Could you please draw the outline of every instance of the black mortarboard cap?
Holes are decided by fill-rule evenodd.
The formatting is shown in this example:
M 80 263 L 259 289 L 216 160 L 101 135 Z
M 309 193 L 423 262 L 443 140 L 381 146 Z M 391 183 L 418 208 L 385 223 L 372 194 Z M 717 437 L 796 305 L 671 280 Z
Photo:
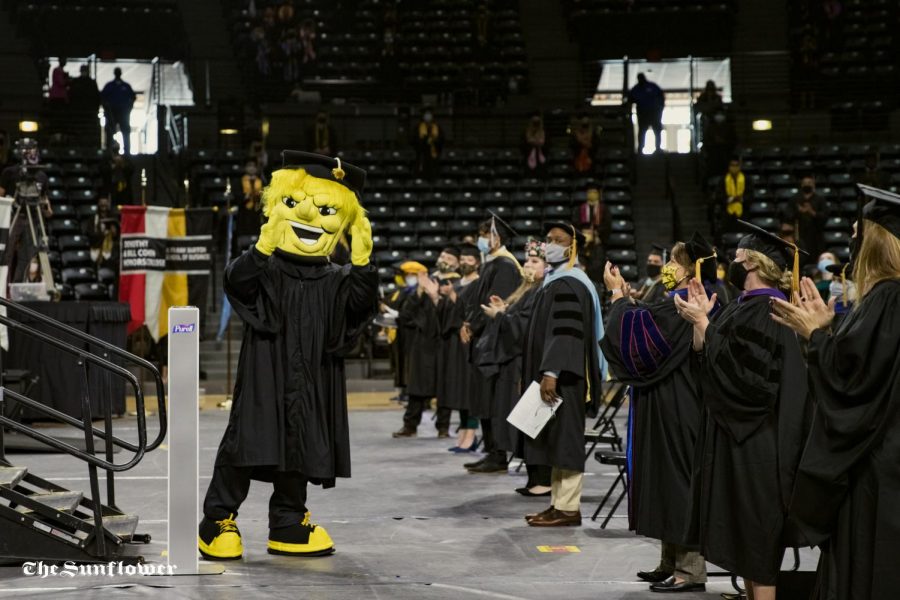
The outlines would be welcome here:
M 716 259 L 717 255 L 715 249 L 700 233 L 695 231 L 691 238 L 685 245 L 689 258 L 695 265 L 695 277 L 702 282 L 715 282 L 717 279 L 717 263 Z
M 867 201 L 862 209 L 862 217 L 883 227 L 896 237 L 900 238 L 900 195 L 895 193 L 861 184 L 857 184 Z
M 490 223 L 492 219 L 498 232 L 504 240 L 509 240 L 518 235 L 516 231 L 501 217 L 491 210 L 488 210 L 489 217 L 485 222 Z
M 334 181 L 343 185 L 360 196 L 364 188 L 366 179 L 366 171 L 340 159 L 318 154 L 300 151 L 284 150 L 282 154 L 282 169 L 295 169 L 302 168 L 315 177 Z
M 834 275 L 843 275 L 850 278 L 852 269 L 850 262 L 845 264 L 833 264 L 826 266 L 826 270 Z
M 578 249 L 583 248 L 586 242 L 586 239 L 582 232 L 570 222 L 566 221 L 548 221 L 543 224 L 543 234 L 546 236 L 552 228 L 559 228 L 564 230 L 574 237 Z
M 456 257 L 458 259 L 461 255 L 459 247 L 455 246 L 447 246 L 441 251 L 450 254 Z
M 778 266 L 783 269 L 792 268 L 792 288 L 795 293 L 799 290 L 800 271 L 799 266 L 799 254 L 809 254 L 802 250 L 794 244 L 786 241 L 771 233 L 751 223 L 738 219 L 737 221 L 747 233 L 739 242 L 737 248 L 757 251 L 770 259 Z

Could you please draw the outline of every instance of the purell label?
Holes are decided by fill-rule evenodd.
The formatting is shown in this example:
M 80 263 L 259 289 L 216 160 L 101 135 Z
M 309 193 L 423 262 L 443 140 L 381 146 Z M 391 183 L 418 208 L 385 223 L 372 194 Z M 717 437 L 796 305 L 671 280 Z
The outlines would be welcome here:
M 175 324 L 172 329 L 172 333 L 190 333 L 194 332 L 195 326 L 194 324 Z

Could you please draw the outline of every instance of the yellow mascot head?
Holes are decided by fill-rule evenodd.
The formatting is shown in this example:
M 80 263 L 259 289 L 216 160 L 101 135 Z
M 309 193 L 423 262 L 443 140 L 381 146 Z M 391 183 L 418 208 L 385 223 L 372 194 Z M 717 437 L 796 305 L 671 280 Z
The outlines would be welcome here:
M 277 248 L 292 255 L 311 257 L 330 256 L 341 237 L 352 225 L 365 219 L 365 212 L 359 201 L 366 177 L 365 171 L 338 159 L 316 154 L 296 151 L 283 151 L 283 168 L 274 172 L 270 183 L 263 191 L 263 212 L 269 221 L 277 225 L 276 240 Z

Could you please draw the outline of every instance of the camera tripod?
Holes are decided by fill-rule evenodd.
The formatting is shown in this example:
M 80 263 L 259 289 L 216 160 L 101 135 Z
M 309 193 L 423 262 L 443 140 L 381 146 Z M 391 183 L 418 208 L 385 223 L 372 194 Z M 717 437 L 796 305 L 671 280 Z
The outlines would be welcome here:
M 27 177 L 22 181 L 17 182 L 15 195 L 16 209 L 10 224 L 10 232 L 14 231 L 24 208 L 25 215 L 28 221 L 28 231 L 31 240 L 32 248 L 36 249 L 40 265 L 42 280 L 49 295 L 56 298 L 57 293 L 48 254 L 49 244 L 46 228 L 40 204 L 41 194 L 40 185 L 31 178 Z M 31 255 L 26 259 L 31 260 Z M 15 276 L 11 272 L 10 277 Z

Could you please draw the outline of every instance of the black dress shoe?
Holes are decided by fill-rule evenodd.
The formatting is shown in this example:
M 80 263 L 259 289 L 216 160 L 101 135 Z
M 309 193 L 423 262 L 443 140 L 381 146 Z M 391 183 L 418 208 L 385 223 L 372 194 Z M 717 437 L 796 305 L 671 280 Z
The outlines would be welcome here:
M 467 469 L 471 473 L 506 473 L 508 469 L 507 464 L 491 460 L 487 460 L 478 465 Z
M 477 461 L 476 461 L 468 463 L 464 463 L 463 466 L 464 468 L 469 469 L 480 466 L 481 465 L 487 461 L 488 457 L 489 456 L 485 456 Z
M 675 577 L 673 576 L 662 582 L 652 584 L 649 589 L 653 592 L 666 593 L 697 592 L 702 592 L 706 589 L 704 583 L 693 583 L 686 581 L 679 583 L 675 583 Z
M 672 576 L 672 572 L 669 572 L 656 568 L 651 571 L 643 571 L 636 573 L 637 577 L 649 583 L 657 583 L 662 582 Z

